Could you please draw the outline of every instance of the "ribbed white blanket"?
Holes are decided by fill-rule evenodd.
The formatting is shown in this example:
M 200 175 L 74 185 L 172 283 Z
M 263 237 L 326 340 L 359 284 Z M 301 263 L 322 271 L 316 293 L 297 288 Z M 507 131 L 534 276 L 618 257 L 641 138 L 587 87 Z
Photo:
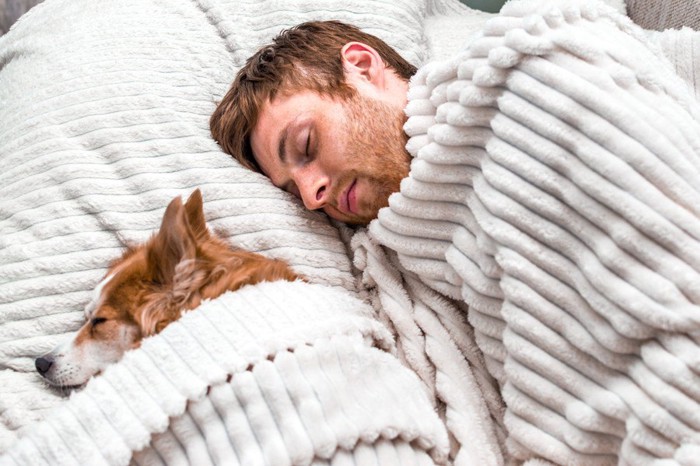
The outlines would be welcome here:
M 543 458 L 558 464 L 648 464 L 663 459 L 668 465 L 700 463 L 700 140 L 700 110 L 692 89 L 674 71 L 654 44 L 628 19 L 599 3 L 518 1 L 508 4 L 461 57 L 423 67 L 412 82 L 406 129 L 410 135 L 411 173 L 370 228 L 370 238 L 357 245 L 367 280 L 381 284 L 387 266 L 363 258 L 377 254 L 373 241 L 396 251 L 399 263 L 391 273 L 404 269 L 432 288 L 469 305 L 468 317 L 489 373 L 498 380 L 506 406 L 504 417 L 508 451 L 520 460 Z M 478 440 L 462 447 L 477 465 L 499 447 L 491 433 L 499 428 L 498 406 L 483 403 L 493 395 L 488 386 L 469 383 L 485 391 L 472 405 L 482 416 L 472 426 Z M 438 332 L 400 333 L 398 344 L 413 348 L 415 337 L 438 340 Z M 448 407 L 463 413 L 454 399 L 442 397 Z M 432 361 L 438 370 L 442 370 L 448 359 L 439 357 Z
M 396 362 L 387 352 L 394 342 L 385 327 L 367 316 L 372 309 L 349 295 L 316 284 L 277 282 L 242 289 L 206 303 L 165 329 L 158 337 L 145 340 L 140 350 L 129 352 L 120 363 L 111 366 L 21 439 L 0 463 L 35 465 L 74 464 L 78 465 L 127 464 L 135 451 L 134 464 L 330 464 L 388 464 L 401 460 L 423 465 L 444 460 L 448 449 L 445 431 L 415 375 Z
M 245 59 L 282 29 L 310 19 L 338 19 L 351 22 L 385 39 L 418 66 L 428 55 L 422 24 L 429 13 L 460 10 L 457 2 L 412 0 L 332 1 L 183 0 L 45 0 L 0 38 L 0 385 L 0 454 L 0 463 L 21 464 L 127 464 L 135 451 L 135 463 L 221 462 L 234 457 L 242 464 L 282 464 L 388 462 L 399 457 L 422 464 L 446 458 L 446 434 L 434 412 L 434 404 L 416 377 L 393 356 L 390 336 L 368 317 L 360 300 L 346 296 L 357 291 L 350 258 L 337 230 L 320 214 L 307 212 L 296 200 L 272 186 L 266 178 L 238 166 L 211 138 L 207 120 Z M 279 284 L 207 304 L 164 334 L 155 337 L 70 400 L 48 388 L 34 370 L 34 359 L 77 329 L 84 319 L 83 308 L 110 261 L 119 256 L 125 244 L 143 241 L 157 228 L 166 205 L 175 195 L 186 195 L 199 186 L 203 193 L 205 214 L 211 227 L 233 244 L 284 259 L 314 284 Z
M 224 0 L 46 0 L 0 41 L 0 376 L 0 464 L 433 464 L 504 464 L 513 459 L 578 464 L 698 463 L 699 369 L 697 296 L 697 103 L 678 76 L 695 85 L 694 34 L 688 31 L 647 38 L 625 19 L 594 4 L 551 9 L 552 2 L 530 1 L 510 5 L 502 17 L 490 21 L 463 56 L 424 67 L 412 82 L 407 129 L 414 158 L 411 176 L 369 230 L 337 229 L 256 175 L 235 165 L 210 138 L 206 120 L 244 59 L 281 29 L 311 18 L 348 20 L 386 40 L 419 66 L 430 56 L 450 57 L 480 24 L 466 8 L 451 0 L 286 1 Z M 313 283 L 266 283 L 205 303 L 66 400 L 46 387 L 33 369 L 33 359 L 78 327 L 92 287 L 125 243 L 144 240 L 156 227 L 170 198 L 201 187 L 209 224 L 234 244 L 286 259 Z M 676 73 L 660 56 L 671 55 Z

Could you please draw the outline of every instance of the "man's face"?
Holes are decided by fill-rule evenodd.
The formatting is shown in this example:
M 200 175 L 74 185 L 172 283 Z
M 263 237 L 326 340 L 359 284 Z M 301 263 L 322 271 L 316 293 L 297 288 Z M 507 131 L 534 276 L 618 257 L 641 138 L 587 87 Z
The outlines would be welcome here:
M 400 181 L 409 173 L 410 157 L 405 149 L 406 137 L 402 128 L 405 121 L 403 109 L 371 97 L 362 97 L 359 92 L 352 98 L 345 100 L 323 96 L 311 90 L 287 95 L 280 95 L 263 105 L 257 124 L 251 134 L 251 144 L 255 158 L 264 173 L 277 186 L 301 198 L 307 208 L 311 210 L 321 209 L 332 218 L 351 224 L 366 224 L 376 217 L 379 209 L 388 205 L 388 195 L 399 190 Z

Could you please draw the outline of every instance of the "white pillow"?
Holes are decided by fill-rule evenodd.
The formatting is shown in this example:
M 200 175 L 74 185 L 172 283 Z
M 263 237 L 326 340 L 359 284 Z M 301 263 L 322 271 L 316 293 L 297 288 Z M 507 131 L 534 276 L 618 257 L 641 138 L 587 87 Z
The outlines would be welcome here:
M 418 66 L 427 55 L 422 26 L 427 10 L 424 0 L 314 1 L 203 0 L 140 1 L 49 0 L 30 10 L 0 42 L 0 299 L 0 367 L 32 372 L 34 357 L 50 349 L 66 333 L 75 330 L 84 319 L 82 311 L 91 290 L 111 260 L 119 256 L 125 244 L 143 241 L 158 227 L 165 206 L 176 195 L 186 196 L 197 187 L 203 190 L 206 214 L 211 226 L 236 245 L 288 260 L 296 270 L 315 282 L 354 289 L 351 263 L 338 233 L 321 214 L 307 212 L 296 200 L 272 186 L 265 177 L 242 168 L 220 149 L 211 137 L 207 120 L 247 57 L 283 29 L 310 19 L 337 19 L 353 23 L 387 41 Z

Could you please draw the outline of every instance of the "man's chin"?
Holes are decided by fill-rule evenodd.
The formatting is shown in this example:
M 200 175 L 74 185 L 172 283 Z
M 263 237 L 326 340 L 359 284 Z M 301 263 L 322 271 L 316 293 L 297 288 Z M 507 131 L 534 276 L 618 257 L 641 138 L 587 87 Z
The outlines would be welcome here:
M 362 219 L 357 220 L 355 223 L 350 223 L 351 225 L 361 227 L 366 227 L 374 220 L 378 217 L 379 210 L 378 212 L 377 210 L 377 214 L 372 215 Z
M 345 223 L 351 226 L 358 227 L 366 227 L 369 223 L 371 221 L 361 220 L 357 219 L 359 220 L 350 220 L 342 222 Z
M 370 209 L 363 209 L 359 214 L 344 215 L 342 218 L 332 217 L 341 222 L 354 226 L 366 226 L 373 220 L 378 217 L 379 208 L 374 208 Z

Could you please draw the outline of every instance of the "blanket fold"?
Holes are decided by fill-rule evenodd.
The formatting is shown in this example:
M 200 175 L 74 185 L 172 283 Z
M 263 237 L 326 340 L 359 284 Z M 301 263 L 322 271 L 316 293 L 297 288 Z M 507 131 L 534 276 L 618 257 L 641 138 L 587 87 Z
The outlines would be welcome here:
M 362 280 L 368 288 L 371 300 L 380 319 L 396 336 L 397 354 L 404 364 L 420 377 L 445 425 L 452 441 L 450 459 L 456 464 L 504 464 L 507 458 L 504 452 L 505 432 L 503 428 L 503 403 L 494 380 L 486 368 L 488 363 L 475 343 L 473 331 L 464 319 L 464 310 L 458 302 L 447 299 L 425 285 L 415 275 L 400 264 L 396 255 L 378 245 L 367 231 L 358 231 L 352 239 L 355 264 L 362 273 Z
M 697 464 L 690 454 L 700 446 L 699 366 L 687 356 L 699 352 L 700 319 L 699 204 L 700 136 L 699 107 L 690 88 L 676 75 L 657 47 L 633 23 L 600 3 L 560 2 L 510 2 L 463 54 L 453 59 L 424 66 L 411 82 L 406 129 L 411 138 L 407 146 L 414 156 L 409 177 L 369 229 L 374 241 L 397 252 L 398 264 L 432 288 L 469 304 L 468 317 L 489 372 L 498 380 L 505 403 L 506 453 L 520 460 L 545 459 L 560 464 L 648 464 L 661 458 L 681 464 Z

